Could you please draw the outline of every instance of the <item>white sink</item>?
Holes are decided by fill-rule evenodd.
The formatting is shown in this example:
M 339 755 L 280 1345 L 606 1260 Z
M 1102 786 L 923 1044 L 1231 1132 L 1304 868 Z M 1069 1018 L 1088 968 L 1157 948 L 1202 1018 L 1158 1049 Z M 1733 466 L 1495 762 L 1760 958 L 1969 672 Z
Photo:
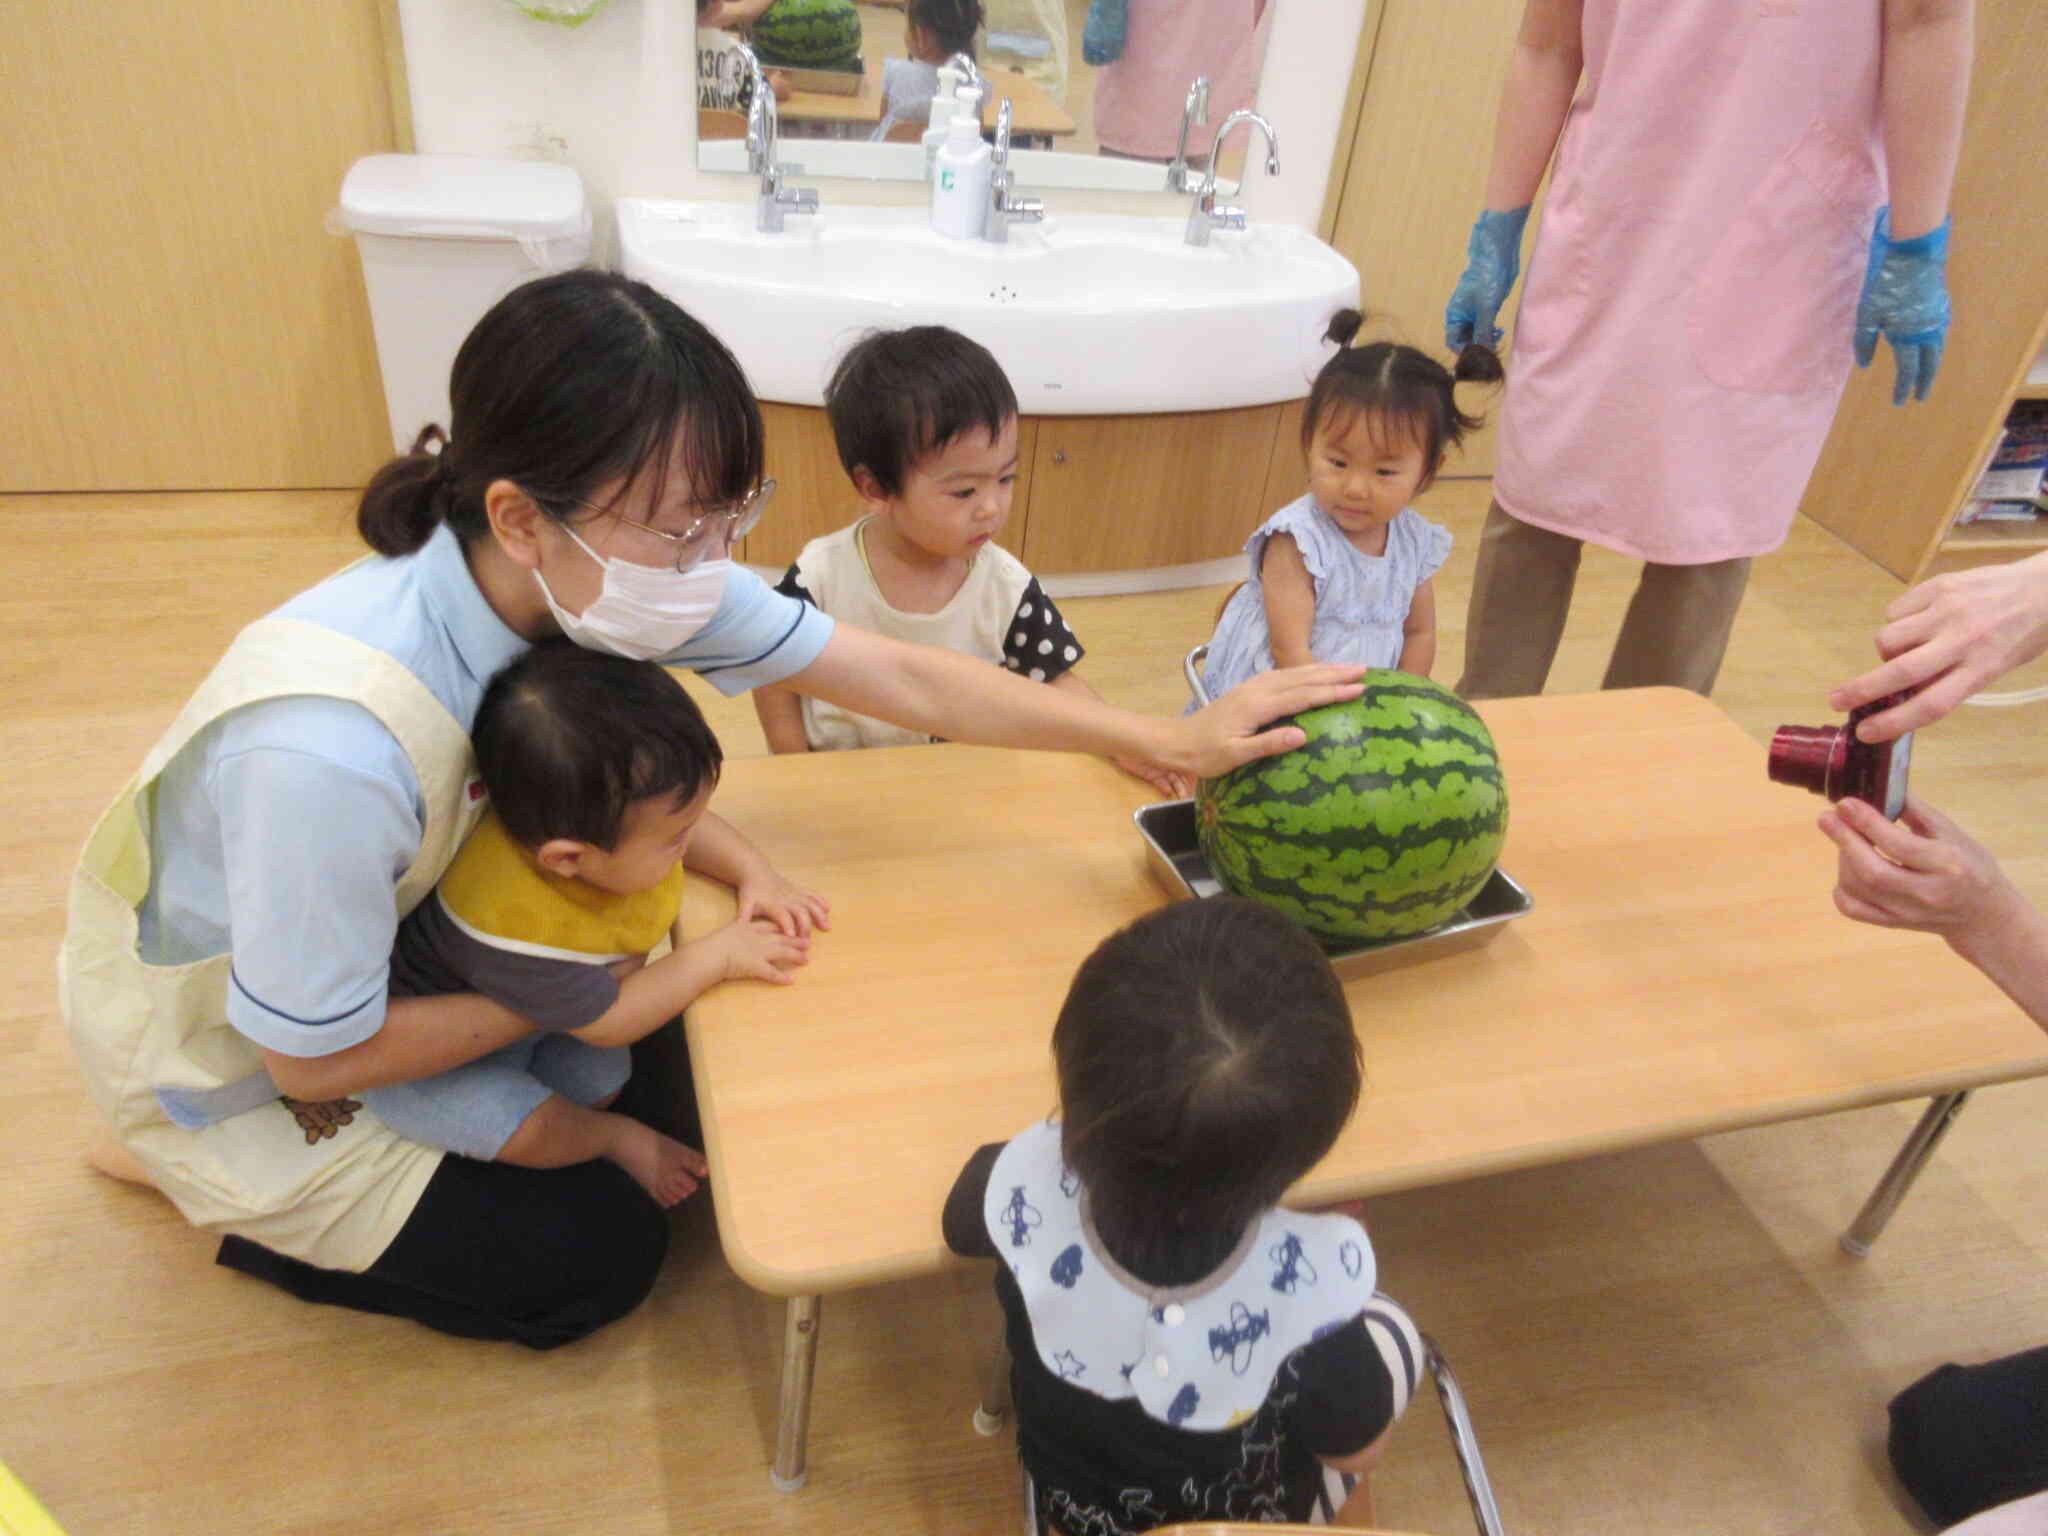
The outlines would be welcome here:
M 945 323 L 984 343 L 1002 363 L 1027 414 L 1110 414 L 1216 409 L 1300 398 L 1329 352 L 1321 337 L 1333 310 L 1358 304 L 1358 274 L 1350 263 L 1305 231 L 1278 225 L 1214 232 L 1205 248 L 1184 243 L 1184 220 L 1054 212 L 1040 225 L 1012 225 L 1008 244 L 948 239 L 931 232 L 923 207 L 827 206 L 814 217 L 792 217 L 778 234 L 754 230 L 754 204 L 624 199 L 616 202 L 622 267 L 680 303 L 732 347 L 761 398 L 815 406 L 838 354 L 865 328 Z

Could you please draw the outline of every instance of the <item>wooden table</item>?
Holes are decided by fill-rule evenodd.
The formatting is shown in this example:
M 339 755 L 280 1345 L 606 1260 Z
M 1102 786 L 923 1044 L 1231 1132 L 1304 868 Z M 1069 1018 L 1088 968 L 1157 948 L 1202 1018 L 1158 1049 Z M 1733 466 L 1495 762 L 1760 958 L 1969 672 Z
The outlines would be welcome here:
M 989 88 L 984 101 L 982 116 L 985 129 L 993 130 L 1001 100 L 1008 97 L 1013 103 L 1012 144 L 1016 149 L 1048 147 L 1055 138 L 1074 134 L 1076 121 L 1048 92 L 1022 75 L 1006 69 L 990 68 L 982 71 Z M 785 125 L 806 122 L 873 129 L 882 119 L 883 97 L 881 86 L 882 57 L 876 49 L 864 60 L 864 74 L 858 93 L 844 94 L 796 90 L 776 104 L 779 116 Z
M 1509 776 L 1512 821 L 1503 863 L 1535 905 L 1489 946 L 1372 978 L 1350 988 L 1368 1073 L 1361 1112 L 1295 1198 L 1313 1205 L 1887 1101 L 1939 1097 L 1857 1226 L 1865 1247 L 1970 1087 L 2048 1073 L 2048 1038 L 1935 938 L 1851 924 L 1832 908 L 1833 848 L 1812 826 L 1821 800 L 1766 781 L 1763 750 L 1712 703 L 1677 689 L 1656 689 L 1484 703 Z M 944 1195 L 975 1146 L 1009 1136 L 1055 1107 L 1050 1030 L 1073 969 L 1104 934 L 1162 902 L 1129 816 L 1153 794 L 1103 763 L 1071 756 L 940 746 L 732 762 L 716 805 L 793 876 L 832 898 L 835 921 L 796 986 L 737 985 L 716 990 L 691 1009 L 687 1026 L 721 1237 L 729 1262 L 751 1286 L 789 1299 L 777 1486 L 801 1483 L 820 1293 L 932 1272 L 948 1262 L 939 1227 Z M 687 909 L 697 932 L 731 913 L 728 896 L 695 886 Z

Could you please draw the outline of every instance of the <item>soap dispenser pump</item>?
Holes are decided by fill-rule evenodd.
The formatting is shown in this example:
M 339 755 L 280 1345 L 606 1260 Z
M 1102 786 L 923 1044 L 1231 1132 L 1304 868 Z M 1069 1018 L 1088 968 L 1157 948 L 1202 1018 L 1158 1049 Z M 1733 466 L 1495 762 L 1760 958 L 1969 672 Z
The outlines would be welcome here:
M 946 138 L 949 125 L 958 110 L 956 99 L 949 93 L 935 96 L 929 108 L 929 124 L 921 139 L 924 153 L 924 179 L 928 184 L 932 179 L 936 153 Z
M 983 236 L 991 193 L 992 151 L 981 136 L 979 114 L 962 106 L 948 123 L 947 136 L 935 155 L 931 193 L 931 223 L 934 230 L 951 238 L 974 239 Z

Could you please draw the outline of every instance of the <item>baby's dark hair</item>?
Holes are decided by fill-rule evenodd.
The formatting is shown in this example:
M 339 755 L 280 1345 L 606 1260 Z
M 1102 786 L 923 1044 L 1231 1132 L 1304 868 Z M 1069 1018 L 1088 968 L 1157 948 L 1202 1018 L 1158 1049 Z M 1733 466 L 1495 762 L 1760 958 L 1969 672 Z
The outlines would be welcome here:
M 1323 338 L 1339 348 L 1316 376 L 1302 417 L 1301 446 L 1306 455 L 1317 429 L 1337 413 L 1370 412 L 1396 424 L 1413 424 L 1431 477 L 1449 447 L 1461 444 L 1466 433 L 1483 426 L 1483 416 L 1461 412 L 1453 396 L 1456 382 L 1497 383 L 1503 376 L 1499 357 L 1487 347 L 1467 345 L 1451 370 L 1415 347 L 1382 340 L 1354 347 L 1350 343 L 1365 320 L 1360 311 L 1345 308 L 1333 316 Z
M 1009 380 L 992 354 L 978 342 L 948 327 L 930 325 L 868 332 L 840 359 L 826 386 L 825 403 L 841 463 L 849 475 L 864 467 L 888 496 L 901 494 L 906 474 L 917 462 L 971 429 L 982 428 L 993 440 L 1018 413 L 1018 402 Z
M 922 26 L 948 55 L 963 54 L 973 57 L 975 37 L 985 18 L 981 0 L 907 0 L 906 23 Z
M 1228 1244 L 1325 1155 L 1354 1110 L 1361 1088 L 1361 1056 L 1345 994 L 1322 950 L 1302 928 L 1281 913 L 1248 899 L 1220 897 L 1171 903 L 1111 935 L 1080 965 L 1056 1025 L 1053 1044 L 1060 1093 L 1063 1158 L 1088 1192 L 1090 1217 L 1115 1259 L 1142 1277 L 1173 1275 L 1190 1254 Z
M 678 680 L 658 664 L 589 650 L 563 639 L 538 644 L 495 674 L 487 685 L 471 732 L 477 762 L 493 808 L 513 840 L 532 850 L 555 838 L 570 838 L 611 851 L 617 845 L 630 805 L 654 796 L 670 796 L 678 809 L 719 778 L 723 750 L 704 717 Z

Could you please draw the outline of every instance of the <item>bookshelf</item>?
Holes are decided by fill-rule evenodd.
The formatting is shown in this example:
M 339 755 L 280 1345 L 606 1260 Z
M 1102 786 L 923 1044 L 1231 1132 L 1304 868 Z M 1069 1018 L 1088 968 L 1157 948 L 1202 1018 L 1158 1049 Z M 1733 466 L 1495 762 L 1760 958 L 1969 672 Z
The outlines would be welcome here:
M 1889 403 L 1894 364 L 1884 342 L 1871 369 L 1853 375 L 1801 510 L 1888 571 L 1910 582 L 1947 569 L 2016 558 L 2048 548 L 2048 518 L 2017 524 L 1953 524 L 2016 399 L 2048 399 L 2048 239 L 2048 178 L 2041 174 L 2041 146 L 2048 143 L 2048 90 L 2043 90 L 2039 61 L 2048 55 L 2048 7 L 2039 0 L 1979 0 L 1970 103 L 1952 203 L 1954 230 L 1949 278 L 1955 316 L 1939 375 L 1928 401 L 1897 409 Z

